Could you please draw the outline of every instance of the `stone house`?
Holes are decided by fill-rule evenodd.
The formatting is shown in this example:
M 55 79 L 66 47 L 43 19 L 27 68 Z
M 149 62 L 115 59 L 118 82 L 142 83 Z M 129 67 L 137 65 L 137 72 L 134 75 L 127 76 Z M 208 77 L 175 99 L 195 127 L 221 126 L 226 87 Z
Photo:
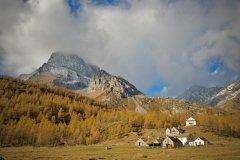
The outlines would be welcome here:
M 197 138 L 193 141 L 189 142 L 189 145 L 192 146 L 205 146 L 210 144 L 210 142 L 206 139 L 203 137 L 199 137 Z
M 167 128 L 165 132 L 167 134 L 165 135 L 173 136 L 177 136 L 185 132 L 184 131 L 184 130 L 178 127 L 173 127 L 171 128 Z
M 191 133 L 184 133 L 182 134 L 181 134 L 177 136 L 176 137 L 182 142 L 183 146 L 188 145 L 186 144 L 190 144 L 188 143 L 194 141 L 195 138 L 194 137 Z
M 148 146 L 150 145 L 141 138 L 137 138 L 139 139 L 135 142 L 135 146 L 139 146 L 150 147 Z
M 177 138 L 176 137 L 172 137 L 166 136 L 167 137 L 163 140 L 162 145 L 163 148 L 171 148 L 182 147 L 183 146 L 181 141 Z

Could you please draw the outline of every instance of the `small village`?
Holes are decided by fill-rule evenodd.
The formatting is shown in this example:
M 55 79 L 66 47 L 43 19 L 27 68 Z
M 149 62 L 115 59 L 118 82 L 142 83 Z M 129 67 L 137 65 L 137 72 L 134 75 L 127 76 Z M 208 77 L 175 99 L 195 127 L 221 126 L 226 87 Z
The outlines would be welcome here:
M 163 138 L 157 137 L 156 139 L 152 140 L 149 139 L 151 138 L 146 139 L 140 138 L 135 142 L 135 146 L 149 147 L 152 148 L 175 148 L 187 146 L 206 146 L 210 144 L 210 142 L 204 137 L 194 137 L 192 133 L 185 133 L 185 130 L 179 127 L 172 126 L 174 127 L 167 128 L 165 132 L 165 136 L 167 137 Z M 196 120 L 194 118 L 190 117 L 187 119 L 186 120 L 186 127 L 189 126 L 196 126 L 197 124 Z

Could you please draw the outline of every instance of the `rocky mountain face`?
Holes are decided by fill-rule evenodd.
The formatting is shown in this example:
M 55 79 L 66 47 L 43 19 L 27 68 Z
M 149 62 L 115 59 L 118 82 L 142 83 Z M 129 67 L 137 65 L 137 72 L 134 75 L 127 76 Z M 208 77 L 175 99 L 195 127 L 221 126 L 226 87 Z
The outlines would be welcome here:
M 27 80 L 33 80 L 51 84 L 64 87 L 71 90 L 80 90 L 84 89 L 88 92 L 106 91 L 107 92 L 116 94 L 119 97 L 126 97 L 134 95 L 143 94 L 135 88 L 136 87 L 131 84 L 126 80 L 120 77 L 112 75 L 103 70 L 96 66 L 86 63 L 84 60 L 77 56 L 72 54 L 70 55 L 66 55 L 62 53 L 53 53 L 50 57 L 47 63 L 45 63 L 37 70 L 30 74 L 23 74 L 19 76 L 20 79 Z
M 51 78 L 51 83 L 58 86 L 62 86 L 72 90 L 75 90 L 82 89 L 88 86 L 88 83 L 91 77 L 101 69 L 93 65 L 87 64 L 84 60 L 77 56 L 72 54 L 73 55 L 65 55 L 61 53 L 53 53 L 50 57 L 47 63 L 45 63 L 38 69 L 32 73 L 30 74 L 24 74 L 19 76 L 20 78 L 25 80 L 30 79 L 34 80 L 37 79 L 42 79 L 43 82 L 48 80 L 48 77 L 53 77 L 55 78 Z
M 208 88 L 200 86 L 194 86 L 190 88 L 182 94 L 176 98 L 181 99 L 191 102 L 196 102 L 208 104 L 213 105 L 218 105 L 236 96 L 240 93 L 240 81 L 237 81 L 227 86 L 219 86 Z
M 240 92 L 240 80 L 238 80 L 224 88 L 219 92 L 213 96 L 212 96 L 210 104 L 215 105 L 220 105 L 236 97 L 237 96 L 239 96 Z
M 114 76 L 109 74 L 105 71 L 103 70 L 101 70 L 95 74 L 90 80 L 89 84 L 88 89 L 89 92 L 102 91 L 109 93 L 111 92 L 115 94 L 118 97 L 125 98 L 132 95 L 138 95 L 142 94 L 141 92 L 137 90 L 137 88 L 124 79 L 118 76 Z

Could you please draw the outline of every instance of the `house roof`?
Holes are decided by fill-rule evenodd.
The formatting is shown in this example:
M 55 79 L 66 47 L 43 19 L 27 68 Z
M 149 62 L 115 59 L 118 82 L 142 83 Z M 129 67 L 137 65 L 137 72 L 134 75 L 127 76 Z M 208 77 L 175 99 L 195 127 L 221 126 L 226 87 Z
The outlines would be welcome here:
M 182 133 L 184 134 L 176 135 L 177 138 L 182 138 L 187 137 L 191 135 L 191 133 Z
M 186 121 L 195 121 L 195 119 L 191 117 L 190 116 L 187 120 L 186 118 Z
M 174 142 L 177 143 L 182 143 L 178 138 L 168 136 L 166 136 Z
M 168 137 L 174 137 L 181 138 L 188 137 L 188 136 L 193 134 L 190 133 L 185 133 L 181 134 L 177 135 L 179 134 L 169 134 Z
M 176 127 L 172 127 L 171 129 L 175 128 L 177 130 L 181 133 L 182 133 L 186 130 Z
M 204 141 L 208 141 L 206 138 L 202 137 L 197 137 Z

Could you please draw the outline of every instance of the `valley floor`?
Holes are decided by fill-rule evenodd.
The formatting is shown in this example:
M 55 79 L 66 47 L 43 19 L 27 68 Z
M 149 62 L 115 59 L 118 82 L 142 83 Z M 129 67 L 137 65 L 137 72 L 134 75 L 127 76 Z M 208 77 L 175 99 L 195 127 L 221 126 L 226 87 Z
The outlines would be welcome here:
M 0 156 L 4 157 L 7 160 L 46 160 L 50 159 L 55 160 L 98 160 L 102 159 L 111 160 L 136 160 L 147 159 L 153 160 L 157 159 L 176 160 L 191 160 L 195 159 L 202 160 L 240 160 L 240 139 L 230 138 L 230 139 L 213 142 L 213 144 L 206 147 L 185 147 L 174 149 L 169 149 L 155 148 L 155 149 L 136 147 L 130 144 L 112 145 L 108 145 L 108 149 L 106 149 L 107 145 L 101 144 L 103 145 L 80 146 L 58 147 L 31 147 L 27 146 L 23 147 L 16 147 L 0 148 Z

